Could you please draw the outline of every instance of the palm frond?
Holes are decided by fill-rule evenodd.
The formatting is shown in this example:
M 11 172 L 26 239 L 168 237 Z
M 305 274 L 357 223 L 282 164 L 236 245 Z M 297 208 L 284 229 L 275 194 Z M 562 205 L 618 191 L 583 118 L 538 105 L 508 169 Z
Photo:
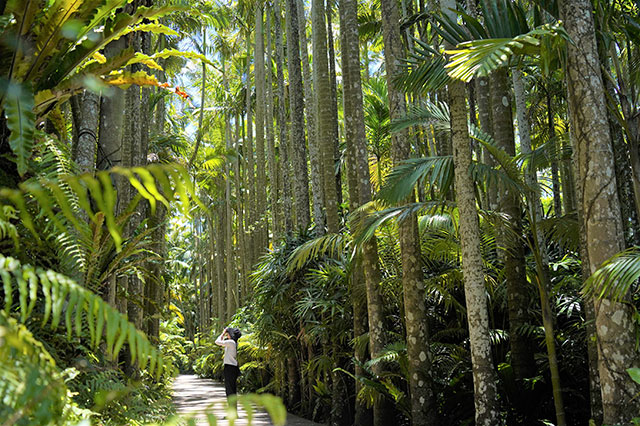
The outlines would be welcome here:
M 354 244 L 359 245 L 367 241 L 373 237 L 377 229 L 384 224 L 393 219 L 401 221 L 413 215 L 425 211 L 429 211 L 447 204 L 449 202 L 437 201 L 430 201 L 419 203 L 411 203 L 397 207 L 385 208 L 382 204 L 374 202 L 365 204 L 350 215 L 350 221 L 355 230 L 355 235 Z
M 554 242 L 567 250 L 578 252 L 580 243 L 579 238 L 579 224 L 576 212 L 558 217 L 551 217 L 540 220 L 538 226 L 544 233 L 547 239 Z
M 410 105 L 405 116 L 392 120 L 390 131 L 396 132 L 412 126 L 421 125 L 433 125 L 438 130 L 450 130 L 450 119 L 449 108 L 447 104 L 439 101 L 435 103 L 428 101 L 424 101 L 418 105 L 414 104 Z
M 546 24 L 525 34 L 521 34 L 511 38 L 496 38 L 468 41 L 458 44 L 456 48 L 445 51 L 451 57 L 446 66 L 450 77 L 468 82 L 475 77 L 488 75 L 495 70 L 508 64 L 511 57 L 518 55 L 524 55 L 533 56 L 539 54 L 542 44 L 542 39 L 548 38 L 552 41 L 569 39 L 561 25 Z
M 633 289 L 637 288 L 640 275 L 640 247 L 634 247 L 618 253 L 603 263 L 585 282 L 583 288 L 583 292 L 588 296 L 600 299 L 609 299 L 617 302 L 624 300 Z
M 406 92 L 420 94 L 441 89 L 447 85 L 451 80 L 445 68 L 446 60 L 443 54 L 438 49 L 420 40 L 413 38 L 414 48 L 407 58 L 400 62 L 403 72 L 397 74 L 394 78 L 394 83 Z
M 378 194 L 378 198 L 391 204 L 395 204 L 405 199 L 412 194 L 416 185 L 424 185 L 429 184 L 430 187 L 435 187 L 442 194 L 446 193 L 450 188 L 453 181 L 453 162 L 451 156 L 437 156 L 435 157 L 430 157 L 411 159 L 406 160 L 397 165 L 393 169 L 387 176 L 386 181 Z
M 302 268 L 308 262 L 322 256 L 328 256 L 333 257 L 343 252 L 350 241 L 350 237 L 339 233 L 337 234 L 328 234 L 308 241 L 298 247 L 292 252 L 287 261 L 287 273 L 292 273 Z
M 505 150 L 495 145 L 492 141 L 488 141 L 481 138 L 474 138 L 481 143 L 498 163 L 508 179 L 507 181 L 518 190 L 518 192 L 525 194 L 535 193 L 538 190 L 529 186 L 524 179 L 524 175 L 520 169 L 518 163 L 518 158 L 510 156 Z

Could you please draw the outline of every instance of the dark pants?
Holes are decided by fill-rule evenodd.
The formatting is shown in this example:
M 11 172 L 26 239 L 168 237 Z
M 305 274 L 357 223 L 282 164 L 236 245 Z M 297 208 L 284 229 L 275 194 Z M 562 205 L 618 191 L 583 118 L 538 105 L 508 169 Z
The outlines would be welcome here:
M 237 379 L 239 375 L 240 371 L 238 366 L 231 365 L 227 364 L 224 364 L 224 372 L 223 370 L 224 375 L 225 389 L 227 397 L 231 395 L 237 394 Z

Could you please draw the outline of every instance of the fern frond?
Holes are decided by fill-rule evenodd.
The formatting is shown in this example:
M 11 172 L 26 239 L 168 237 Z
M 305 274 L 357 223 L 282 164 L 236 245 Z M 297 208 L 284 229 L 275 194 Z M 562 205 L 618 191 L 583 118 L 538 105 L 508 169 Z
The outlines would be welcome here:
M 190 176 L 184 167 L 176 164 L 152 164 L 145 167 L 136 167 L 129 169 L 117 167 L 107 171 L 98 171 L 96 175 L 84 174 L 77 176 L 63 176 L 56 180 L 43 179 L 21 183 L 18 189 L 0 188 L 0 199 L 4 199 L 13 204 L 25 226 L 38 239 L 39 233 L 34 224 L 34 217 L 26 204 L 32 200 L 38 203 L 38 214 L 44 214 L 62 232 L 68 231 L 68 227 L 60 220 L 59 214 L 63 215 L 75 229 L 82 229 L 86 226 L 77 217 L 65 192 L 66 184 L 77 198 L 78 203 L 91 221 L 96 221 L 96 213 L 100 212 L 104 213 L 104 222 L 116 245 L 117 251 L 121 249 L 122 240 L 114 213 L 116 201 L 116 191 L 113 185 L 112 176 L 117 175 L 124 177 L 149 203 L 153 212 L 156 203 L 160 202 L 168 207 L 171 201 L 181 199 L 180 208 L 185 215 L 189 215 L 193 204 L 207 210 L 196 195 Z M 0 219 L 6 220 L 1 209 Z M 54 205 L 61 213 L 54 212 Z M 92 209 L 92 202 L 95 203 L 96 209 Z M 134 198 L 133 204 L 137 203 L 138 198 Z
M 137 362 L 138 366 L 144 370 L 149 362 L 149 373 L 155 372 L 158 376 L 164 372 L 165 362 L 157 350 L 151 344 L 143 333 L 139 331 L 119 312 L 94 293 L 84 288 L 65 276 L 53 271 L 21 264 L 18 260 L 0 255 L 0 274 L 3 280 L 5 295 L 3 312 L 8 315 L 13 309 L 13 295 L 16 291 L 20 300 L 17 309 L 20 314 L 20 321 L 23 323 L 30 317 L 39 298 L 43 297 L 45 301 L 42 322 L 42 326 L 48 323 L 55 329 L 63 318 L 69 339 L 74 331 L 79 336 L 82 330 L 82 325 L 87 323 L 91 337 L 91 345 L 96 349 L 103 339 L 103 326 L 107 325 L 107 349 L 112 356 L 117 355 L 126 340 L 129 344 L 129 348 L 133 362 Z
M 3 106 L 6 115 L 7 125 L 10 131 L 9 138 L 9 144 L 16 157 L 16 161 L 18 172 L 21 177 L 27 172 L 27 162 L 31 155 L 31 152 L 34 144 L 35 130 L 34 96 L 31 90 L 25 85 L 13 83 L 9 83 L 4 97 Z
M 15 248 L 19 248 L 19 244 L 18 233 L 16 226 L 10 220 L 16 220 L 18 217 L 13 207 L 6 205 L 0 207 L 3 211 L 2 216 L 7 219 L 0 219 L 0 241 L 10 238 L 13 242 Z
M 176 10 L 176 7 L 154 7 L 150 8 L 142 6 L 137 8 L 134 14 L 120 13 L 108 19 L 101 30 L 96 27 L 100 24 L 95 23 L 94 27 L 82 29 L 81 33 L 86 30 L 86 34 L 92 33 L 90 39 L 94 39 L 94 42 L 84 42 L 61 54 L 46 67 L 42 73 L 44 77 L 36 88 L 38 91 L 53 88 L 64 80 L 79 66 L 86 60 L 109 43 L 121 37 L 128 28 L 141 22 L 145 19 L 153 20 L 161 17 Z M 115 8 L 112 3 L 110 11 L 104 11 L 110 13 Z

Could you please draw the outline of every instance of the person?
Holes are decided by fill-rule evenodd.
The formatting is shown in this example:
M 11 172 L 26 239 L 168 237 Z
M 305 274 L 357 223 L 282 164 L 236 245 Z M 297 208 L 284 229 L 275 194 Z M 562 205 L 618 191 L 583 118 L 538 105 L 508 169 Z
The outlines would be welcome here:
M 237 350 L 238 340 L 241 336 L 240 330 L 236 328 L 231 328 L 229 327 L 224 329 L 220 336 L 216 339 L 215 344 L 224 347 L 224 368 L 223 373 L 224 377 L 225 389 L 228 401 L 230 396 L 237 394 L 237 380 L 240 373 L 237 358 Z M 233 401 L 233 406 L 237 408 L 235 401 Z

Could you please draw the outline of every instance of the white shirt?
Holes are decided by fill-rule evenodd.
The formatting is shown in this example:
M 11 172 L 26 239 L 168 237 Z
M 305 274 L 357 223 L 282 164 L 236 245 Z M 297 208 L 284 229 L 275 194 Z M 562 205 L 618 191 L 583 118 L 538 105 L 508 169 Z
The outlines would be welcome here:
M 215 344 L 225 347 L 224 355 L 224 359 L 223 363 L 225 364 L 237 366 L 238 365 L 237 360 L 237 343 L 232 339 L 223 339 L 224 332 L 216 339 Z

